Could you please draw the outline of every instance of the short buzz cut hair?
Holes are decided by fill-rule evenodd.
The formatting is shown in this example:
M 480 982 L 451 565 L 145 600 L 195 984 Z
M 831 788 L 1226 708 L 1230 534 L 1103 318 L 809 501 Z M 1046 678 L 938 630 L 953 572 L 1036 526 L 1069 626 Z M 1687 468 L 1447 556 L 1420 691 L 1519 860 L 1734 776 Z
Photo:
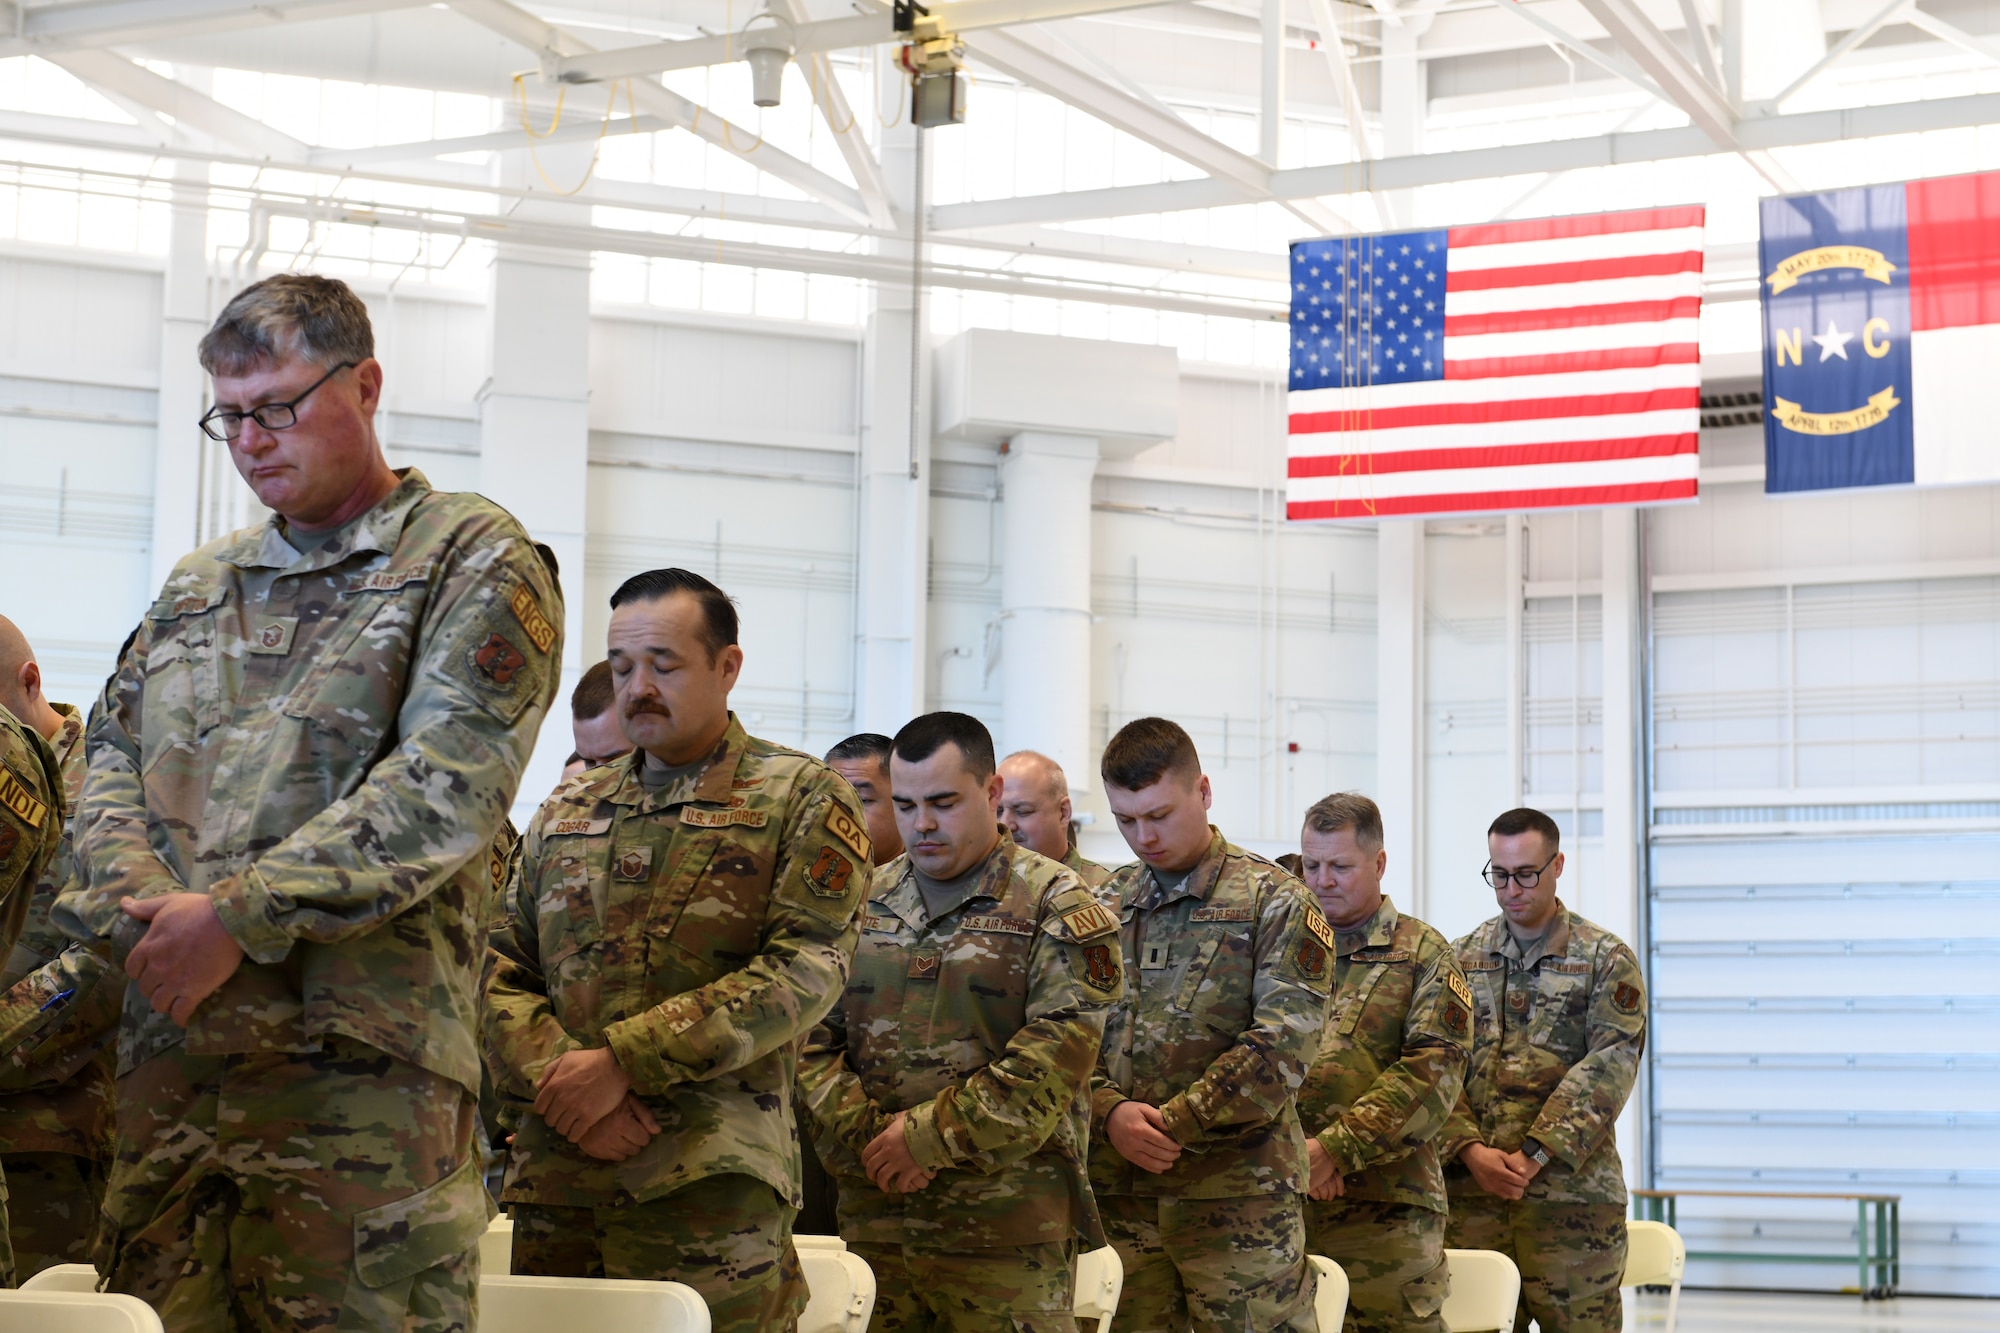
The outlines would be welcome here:
M 1341 792 L 1322 797 L 1305 812 L 1304 825 L 1307 830 L 1321 834 L 1331 834 L 1352 828 L 1355 843 L 1363 850 L 1371 853 L 1380 851 L 1384 844 L 1384 829 L 1380 809 L 1373 800 L 1359 793 Z
M 588 721 L 601 716 L 614 703 L 615 691 L 613 677 L 608 661 L 599 661 L 586 670 L 571 695 L 572 716 L 575 721 Z
M 1547 814 L 1537 809 L 1522 807 L 1509 810 L 1498 816 L 1489 827 L 1489 835 L 1514 836 L 1531 831 L 1539 833 L 1543 837 L 1545 853 L 1552 856 L 1560 850 L 1560 830 L 1555 821 Z
M 346 282 L 317 275 L 288 273 L 261 280 L 241 290 L 227 303 L 197 347 L 201 367 L 212 376 L 239 375 L 293 357 L 324 368 L 365 361 L 375 356 L 372 326 L 366 306 Z
M 963 757 L 966 767 L 983 783 L 996 772 L 995 750 L 990 732 L 977 718 L 961 712 L 937 711 L 916 717 L 899 730 L 892 743 L 894 756 L 910 763 L 919 763 L 929 758 L 947 743 L 955 745 Z
M 1169 772 L 1182 775 L 1191 785 L 1200 775 L 1200 763 L 1196 747 L 1186 730 L 1172 720 L 1156 717 L 1142 717 L 1125 724 L 1112 738 L 1101 759 L 1100 772 L 1105 783 L 1130 792 L 1149 788 Z
M 611 596 L 609 605 L 614 610 L 628 603 L 654 601 L 685 592 L 695 597 L 703 613 L 703 629 L 700 637 L 712 663 L 725 647 L 738 644 L 739 624 L 736 606 L 731 598 L 707 578 L 678 566 L 642 572 L 625 580 Z
M 894 743 L 889 736 L 878 733 L 857 733 L 837 743 L 826 753 L 825 760 L 829 764 L 835 762 L 876 762 L 886 770 Z

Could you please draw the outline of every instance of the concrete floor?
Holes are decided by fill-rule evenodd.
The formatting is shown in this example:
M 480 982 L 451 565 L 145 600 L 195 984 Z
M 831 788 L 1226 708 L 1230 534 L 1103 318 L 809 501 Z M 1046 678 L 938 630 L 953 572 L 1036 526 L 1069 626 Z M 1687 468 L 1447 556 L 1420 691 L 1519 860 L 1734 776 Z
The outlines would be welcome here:
M 1677 1333 L 2000 1333 L 2000 1301 L 1906 1296 L 1866 1303 L 1854 1296 L 1708 1291 L 1682 1291 Z M 1626 1292 L 1626 1333 L 1659 1333 L 1663 1329 L 1667 1296 Z

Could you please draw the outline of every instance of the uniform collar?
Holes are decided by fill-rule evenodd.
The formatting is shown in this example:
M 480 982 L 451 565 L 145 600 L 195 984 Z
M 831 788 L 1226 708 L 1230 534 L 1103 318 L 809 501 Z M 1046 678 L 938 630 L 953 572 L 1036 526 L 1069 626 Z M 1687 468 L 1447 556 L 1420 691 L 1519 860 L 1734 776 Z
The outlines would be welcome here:
M 1558 898 L 1555 914 L 1546 933 L 1541 937 L 1524 945 L 1509 928 L 1504 915 L 1494 919 L 1495 932 L 1489 950 L 1517 963 L 1523 970 L 1532 968 L 1545 957 L 1561 957 L 1567 952 L 1571 936 L 1570 911 Z
M 616 803 L 651 811 L 696 801 L 727 806 L 734 796 L 733 782 L 748 741 L 747 733 L 732 709 L 726 730 L 697 772 L 656 790 L 647 788 L 639 776 L 645 753 L 636 747 L 612 765 L 621 777 L 610 798 Z
M 875 897 L 913 929 L 922 930 L 932 922 L 953 914 L 966 905 L 982 898 L 999 901 L 1005 894 L 1017 846 L 1003 828 L 999 842 L 986 859 L 983 872 L 975 877 L 968 877 L 956 900 L 949 903 L 935 916 L 928 914 L 913 862 L 905 854 L 902 858 L 904 870 L 891 889 Z
M 1385 894 L 1374 913 L 1364 922 L 1349 931 L 1336 928 L 1337 956 L 1345 957 L 1361 949 L 1386 948 L 1393 944 L 1395 931 L 1400 918 L 1391 898 Z
M 1158 907 L 1189 897 L 1204 900 L 1217 882 L 1228 845 L 1218 829 L 1213 824 L 1209 825 L 1211 837 L 1208 847 L 1201 859 L 1176 888 L 1169 893 L 1161 893 L 1158 874 L 1148 867 L 1145 873 L 1149 886 L 1143 896 L 1153 900 L 1152 905 Z
M 259 528 L 250 530 L 218 552 L 218 560 L 242 569 L 263 568 L 289 569 L 296 565 L 303 573 L 331 567 L 358 553 L 388 553 L 394 551 L 410 512 L 433 488 L 417 468 L 398 469 L 399 485 L 368 511 L 346 526 L 338 537 L 303 557 L 286 538 L 278 516 L 273 515 Z
M 61 727 L 55 738 L 50 743 L 60 763 L 66 764 L 74 751 L 81 743 L 85 727 L 85 719 L 74 705 L 51 701 L 51 706 L 63 719 Z

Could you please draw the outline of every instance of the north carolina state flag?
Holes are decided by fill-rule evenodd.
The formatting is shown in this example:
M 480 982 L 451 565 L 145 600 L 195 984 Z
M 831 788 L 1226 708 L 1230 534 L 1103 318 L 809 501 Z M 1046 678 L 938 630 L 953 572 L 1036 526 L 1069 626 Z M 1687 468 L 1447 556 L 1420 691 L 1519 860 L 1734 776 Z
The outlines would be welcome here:
M 1939 485 L 2000 481 L 2000 172 L 1763 200 L 1761 241 L 1767 493 L 1898 484 Z

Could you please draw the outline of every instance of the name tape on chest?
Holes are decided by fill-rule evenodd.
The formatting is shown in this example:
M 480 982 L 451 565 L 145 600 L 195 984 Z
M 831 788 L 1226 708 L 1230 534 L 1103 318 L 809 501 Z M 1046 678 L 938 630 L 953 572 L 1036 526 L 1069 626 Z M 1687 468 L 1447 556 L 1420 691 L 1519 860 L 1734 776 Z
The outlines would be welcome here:
M 378 591 L 396 591 L 412 583 L 428 580 L 435 568 L 434 562 L 424 562 L 417 565 L 398 570 L 380 570 L 352 576 L 347 581 L 345 591 L 350 593 Z
M 32 793 L 10 770 L 0 767 L 0 804 L 31 828 L 38 829 L 42 827 L 48 812 L 48 805 Z
M 1204 906 L 1193 911 L 1189 918 L 1191 922 L 1228 922 L 1249 921 L 1254 919 L 1254 909 L 1248 906 Z
M 600 835 L 609 831 L 611 823 L 609 818 L 572 817 L 554 820 L 544 826 L 544 836 Z
M 1092 903 L 1063 913 L 1060 918 L 1074 940 L 1082 940 L 1117 931 L 1119 927 L 1119 920 L 1100 904 Z
M 1447 985 L 1452 994 L 1468 1009 L 1474 1008 L 1474 998 L 1470 987 L 1463 977 L 1456 972 L 1449 972 L 1447 976 Z
M 903 925 L 900 919 L 892 915 L 863 914 L 861 930 L 865 931 L 894 933 L 901 930 Z
M 999 915 L 968 915 L 959 922 L 959 930 L 966 931 L 1031 936 L 1034 932 L 1034 923 L 1028 919 Z
M 738 808 L 717 810 L 689 807 L 682 810 L 680 816 L 682 824 L 689 826 L 707 828 L 720 828 L 734 826 L 761 828 L 767 825 L 769 817 L 769 811 Z
M 1318 909 L 1307 909 L 1306 923 L 1308 931 L 1330 952 L 1337 952 L 1336 934 Z
M 865 827 L 837 803 L 830 803 L 824 822 L 826 831 L 849 848 L 858 859 L 871 860 L 872 844 Z
M 538 650 L 546 654 L 554 643 L 558 633 L 557 628 L 544 615 L 534 594 L 526 585 L 517 585 L 509 598 L 510 609 Z

